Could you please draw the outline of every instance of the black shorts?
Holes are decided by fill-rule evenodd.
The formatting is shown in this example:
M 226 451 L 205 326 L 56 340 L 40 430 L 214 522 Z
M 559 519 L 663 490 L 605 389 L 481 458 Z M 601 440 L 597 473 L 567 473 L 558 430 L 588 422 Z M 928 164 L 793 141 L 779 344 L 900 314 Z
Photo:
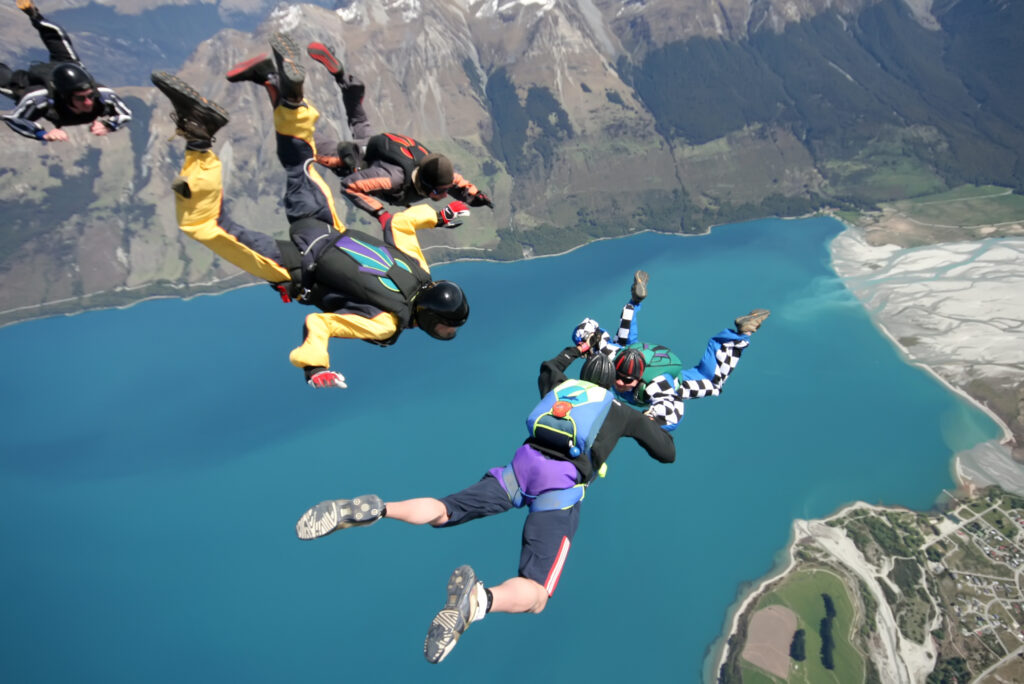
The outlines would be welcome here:
M 574 536 L 578 528 L 581 502 L 577 502 L 571 509 L 529 512 L 524 523 L 519 568 L 519 576 L 532 580 L 542 585 L 550 597 L 556 588 Z M 480 481 L 461 491 L 440 499 L 448 510 L 449 520 L 443 527 L 449 527 L 510 510 L 513 506 L 504 489 L 495 477 L 488 472 Z

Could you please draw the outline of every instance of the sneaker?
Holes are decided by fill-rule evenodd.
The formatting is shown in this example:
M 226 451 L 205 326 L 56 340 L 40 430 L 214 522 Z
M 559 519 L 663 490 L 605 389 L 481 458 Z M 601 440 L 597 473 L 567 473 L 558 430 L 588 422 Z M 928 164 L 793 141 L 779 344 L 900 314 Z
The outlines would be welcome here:
M 234 65 L 226 74 L 226 79 L 230 82 L 250 81 L 265 86 L 270 75 L 276 72 L 274 61 L 265 53 Z
M 428 662 L 439 663 L 449 654 L 472 621 L 478 608 L 477 595 L 477 585 L 483 584 L 476 579 L 473 569 L 466 564 L 453 571 L 447 586 L 447 598 L 445 606 L 434 618 L 430 626 L 424 645 L 424 654 Z
M 154 84 L 171 102 L 175 110 L 171 117 L 177 126 L 178 132 L 188 140 L 203 141 L 213 141 L 215 133 L 228 122 L 229 118 L 227 111 L 219 105 L 202 96 L 195 90 L 181 79 L 165 72 L 152 72 L 151 79 Z
M 322 64 L 336 80 L 341 79 L 344 75 L 344 68 L 334 55 L 331 49 L 322 43 L 318 42 L 311 42 L 307 47 L 307 54 L 314 60 Z
M 637 270 L 634 275 L 634 280 L 631 289 L 631 296 L 633 304 L 639 304 L 647 295 L 647 285 L 649 281 L 649 274 L 642 270 Z
M 306 511 L 295 525 L 298 538 L 306 540 L 319 538 L 345 528 L 370 525 L 384 516 L 384 502 L 377 495 L 364 495 L 350 500 L 345 499 L 324 501 Z
M 305 75 L 305 68 L 299 63 L 300 57 L 298 47 L 291 38 L 281 33 L 276 33 L 269 39 L 277 67 L 280 95 L 284 100 L 294 103 L 301 103 L 303 96 L 303 86 Z
M 734 322 L 735 330 L 740 334 L 751 334 L 757 331 L 765 319 L 770 315 L 770 311 L 766 309 L 756 309 L 747 314 L 739 317 Z

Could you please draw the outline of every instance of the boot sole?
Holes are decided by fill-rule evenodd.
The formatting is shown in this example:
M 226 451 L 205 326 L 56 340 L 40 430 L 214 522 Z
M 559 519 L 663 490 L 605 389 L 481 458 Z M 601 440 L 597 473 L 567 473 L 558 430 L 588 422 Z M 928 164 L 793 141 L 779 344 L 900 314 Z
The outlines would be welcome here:
M 638 271 L 634 276 L 634 280 L 631 292 L 637 298 L 641 300 L 647 297 L 647 285 L 649 281 L 649 275 L 643 271 Z
M 336 76 L 342 71 L 342 65 L 333 55 L 329 49 L 321 43 L 314 42 L 307 45 L 307 53 L 309 57 L 323 65 L 331 75 Z
M 358 526 L 366 526 L 380 519 L 384 505 L 382 500 L 377 495 L 363 495 L 350 500 L 332 500 L 322 502 L 306 511 L 296 524 L 296 534 L 301 539 L 307 540 L 326 536 L 338 530 Z
M 737 318 L 735 322 L 736 331 L 741 334 L 749 334 L 757 331 L 762 323 L 769 317 L 771 311 L 764 309 L 756 309 L 748 314 Z M 743 329 L 749 326 L 753 327 L 748 330 Z
M 424 654 L 429 663 L 440 663 L 449 654 L 468 627 L 477 607 L 475 586 L 477 581 L 471 566 L 465 565 L 454 570 L 447 585 L 447 596 L 445 607 L 436 615 L 431 624 L 424 645 Z
M 245 73 L 254 66 L 264 61 L 268 60 L 269 56 L 264 53 L 236 65 L 226 73 L 226 79 L 230 82 L 254 81 L 251 74 Z
M 151 76 L 151 82 L 175 105 L 176 111 L 179 106 L 186 106 L 193 113 L 201 113 L 215 121 L 218 128 L 222 127 L 228 123 L 229 115 L 224 108 L 204 97 L 181 79 L 165 72 L 153 72 Z
M 275 55 L 275 60 L 279 66 L 279 76 L 293 84 L 300 85 L 304 82 L 305 68 L 299 63 L 300 55 L 297 45 L 291 38 L 282 34 L 274 34 L 270 40 L 270 46 Z

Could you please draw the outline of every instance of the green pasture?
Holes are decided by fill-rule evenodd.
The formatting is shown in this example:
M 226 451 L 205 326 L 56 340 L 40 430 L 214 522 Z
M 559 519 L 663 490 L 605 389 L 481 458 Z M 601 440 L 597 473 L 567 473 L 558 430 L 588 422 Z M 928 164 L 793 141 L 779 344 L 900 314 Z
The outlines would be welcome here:
M 780 679 L 748 663 L 743 660 L 741 668 L 742 684 L 785 684 L 786 680 Z
M 835 574 L 822 570 L 806 570 L 797 572 L 786 578 L 783 583 L 760 599 L 757 608 L 779 604 L 790 608 L 798 617 L 798 628 L 805 629 L 806 658 L 797 668 L 792 660 L 788 682 L 812 684 L 855 684 L 864 681 L 865 669 L 863 657 L 850 640 L 855 625 L 855 610 L 845 585 Z M 835 647 L 833 654 L 835 668 L 827 671 L 821 663 L 820 621 L 825 617 L 825 606 L 821 594 L 829 594 L 834 604 L 836 615 L 832 631 Z M 777 680 L 744 662 L 744 682 L 773 682 Z M 756 672 L 762 679 L 747 679 L 748 671 L 752 674 Z
M 992 186 L 962 186 L 951 191 L 893 203 L 894 207 L 913 219 L 926 224 L 953 226 L 967 226 L 990 225 L 1024 220 L 1024 196 L 1012 193 L 1009 189 Z
M 841 196 L 846 195 L 858 196 L 878 202 L 885 202 L 906 197 L 915 197 L 941 191 L 946 187 L 944 181 L 927 165 L 914 158 L 889 156 L 885 157 L 866 157 L 851 161 L 825 161 L 823 167 L 834 193 Z

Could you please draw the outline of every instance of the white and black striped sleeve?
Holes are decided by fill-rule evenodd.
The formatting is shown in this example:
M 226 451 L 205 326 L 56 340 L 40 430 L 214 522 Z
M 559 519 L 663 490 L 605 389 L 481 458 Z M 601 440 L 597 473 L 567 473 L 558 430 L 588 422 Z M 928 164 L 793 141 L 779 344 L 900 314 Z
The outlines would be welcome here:
M 132 112 L 112 89 L 101 86 L 97 88 L 100 100 L 104 105 L 104 116 L 102 120 L 105 125 L 112 130 L 117 130 L 131 121 L 132 116 Z
M 27 92 L 18 103 L 17 107 L 9 114 L 2 116 L 5 123 L 13 130 L 22 136 L 41 140 L 47 131 L 35 121 L 44 116 L 51 104 L 47 91 L 43 89 Z

